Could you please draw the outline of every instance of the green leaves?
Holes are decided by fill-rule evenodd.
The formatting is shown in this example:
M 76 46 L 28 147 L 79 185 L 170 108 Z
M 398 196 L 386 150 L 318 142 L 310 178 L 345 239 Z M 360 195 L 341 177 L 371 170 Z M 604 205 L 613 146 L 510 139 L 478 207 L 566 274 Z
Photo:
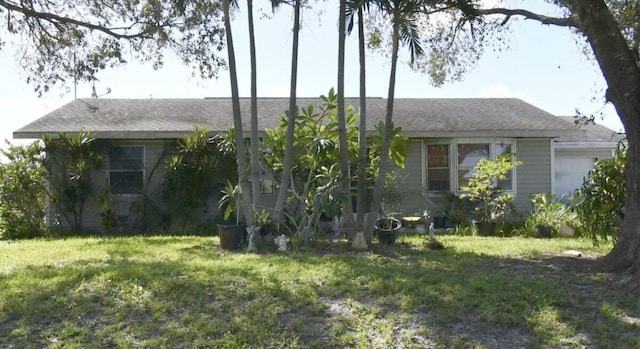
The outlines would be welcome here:
M 89 131 L 70 135 L 60 133 L 57 138 L 47 137 L 43 138 L 45 155 L 43 163 L 48 173 L 49 187 L 50 185 L 49 195 L 57 214 L 61 215 L 71 229 L 75 232 L 80 232 L 83 228 L 83 211 L 86 200 L 94 193 L 91 173 L 103 167 L 104 158 L 98 151 L 95 139 Z
M 625 167 L 627 160 L 627 147 L 621 146 L 616 152 L 613 158 L 596 162 L 595 167 L 575 194 L 576 198 L 576 210 L 582 222 L 583 229 L 579 232 L 592 239 L 597 244 L 601 240 L 612 240 L 616 243 L 625 213 L 626 193 L 625 177 L 626 177 Z
M 0 235 L 2 239 L 27 238 L 41 236 L 44 232 L 46 177 L 46 172 L 42 164 L 43 154 L 41 145 L 37 141 L 25 146 L 11 146 L 7 149 L 0 149 L 0 153 L 5 156 L 8 162 L 0 164 Z
M 495 161 L 484 158 L 480 159 L 474 168 L 474 172 L 467 185 L 460 188 L 464 193 L 460 198 L 467 198 L 476 203 L 476 209 L 482 221 L 492 221 L 510 211 L 513 195 L 505 193 L 504 189 L 497 187 L 498 180 L 504 180 L 511 171 L 516 167 L 522 165 L 521 161 L 513 161 L 514 154 L 499 155 Z
M 155 68 L 162 66 L 164 50 L 173 50 L 184 63 L 193 67 L 200 76 L 207 78 L 214 77 L 227 63 L 215 53 L 223 49 L 224 35 L 220 3 L 205 0 L 185 1 L 161 1 L 153 0 L 131 1 L 76 1 L 72 2 L 36 0 L 28 2 L 2 2 L 0 10 L 9 9 L 7 18 L 6 35 L 0 35 L 5 40 L 15 39 L 17 50 L 16 55 L 28 76 L 27 81 L 35 85 L 35 92 L 41 95 L 49 90 L 54 85 L 71 81 L 95 81 L 101 70 L 126 63 L 123 52 L 143 62 L 152 62 Z

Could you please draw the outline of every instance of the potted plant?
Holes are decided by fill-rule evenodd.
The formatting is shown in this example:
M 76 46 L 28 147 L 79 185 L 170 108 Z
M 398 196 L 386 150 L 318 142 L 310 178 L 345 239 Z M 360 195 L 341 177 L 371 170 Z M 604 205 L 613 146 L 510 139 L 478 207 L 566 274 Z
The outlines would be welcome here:
M 513 207 L 512 203 L 514 196 L 508 193 L 502 188 L 498 186 L 498 180 L 505 180 L 510 171 L 523 163 L 512 161 L 513 154 L 500 155 L 494 162 L 485 158 L 479 160 L 474 169 L 474 172 L 467 185 L 460 187 L 464 193 L 460 198 L 468 198 L 471 202 L 475 203 L 475 211 L 478 215 L 479 220 L 476 225 L 478 230 L 478 234 L 483 236 L 495 234 L 497 220 L 512 211 Z
M 402 226 L 401 221 L 393 217 L 385 217 L 377 220 L 374 230 L 378 241 L 384 244 L 394 244 L 397 236 L 398 232 Z
M 218 224 L 218 232 L 220 240 L 220 245 L 222 249 L 233 250 L 240 249 L 242 242 L 242 237 L 244 233 L 244 227 L 240 223 L 240 212 L 242 204 L 240 197 L 241 191 L 240 185 L 233 185 L 228 179 L 225 186 L 221 191 L 223 195 L 218 202 L 218 208 L 223 211 L 224 224 Z M 231 219 L 235 218 L 235 222 Z
M 562 218 L 569 208 L 562 203 L 555 200 L 555 194 L 547 193 L 539 193 L 532 196 L 533 213 L 528 217 L 529 225 L 535 227 L 535 232 L 537 237 L 549 238 L 553 235 L 558 233 L 560 228 Z

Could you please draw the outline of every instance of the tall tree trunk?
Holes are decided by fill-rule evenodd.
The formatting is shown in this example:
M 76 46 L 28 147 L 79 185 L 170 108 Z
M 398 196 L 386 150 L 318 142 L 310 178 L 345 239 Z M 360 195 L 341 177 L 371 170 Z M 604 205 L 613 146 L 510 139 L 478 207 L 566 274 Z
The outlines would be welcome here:
M 395 92 L 396 72 L 398 55 L 399 41 L 400 18 L 398 18 L 399 15 L 396 9 L 393 14 L 393 24 L 392 45 L 391 64 L 385 120 L 379 168 L 378 174 L 375 180 L 370 211 L 365 230 L 365 236 L 370 240 L 377 217 L 377 214 L 380 210 L 384 188 L 384 184 L 389 165 L 389 152 L 391 140 L 391 136 L 393 131 L 393 108 Z
M 231 27 L 230 12 L 230 5 L 229 0 L 223 0 L 224 19 L 230 77 L 232 101 L 232 111 L 233 115 L 235 136 L 237 159 L 237 164 L 244 214 L 247 225 L 253 225 L 253 215 L 251 193 L 247 173 L 246 153 L 244 143 L 244 137 L 240 106 L 237 72 Z
M 346 0 L 340 0 L 339 23 L 338 67 L 337 100 L 337 112 L 339 136 L 339 162 L 343 177 L 342 184 L 343 196 L 343 221 L 350 239 L 354 238 L 354 222 L 351 192 L 351 179 L 349 161 L 345 108 L 344 94 L 345 76 L 345 49 L 346 27 L 346 20 L 345 16 L 346 8 Z
M 366 78 L 366 70 L 364 20 L 364 16 L 362 6 L 358 7 L 358 36 L 359 58 L 359 73 L 360 81 L 359 85 L 360 105 L 359 136 L 358 168 L 357 181 L 356 221 L 356 229 L 363 232 L 364 226 L 364 215 L 366 210 L 365 205 L 367 192 L 366 183 L 367 175 L 366 171 L 367 163 L 367 141 L 366 137 L 367 133 L 367 111 Z
M 248 23 L 249 31 L 250 56 L 251 68 L 251 88 L 250 97 L 251 101 L 250 105 L 251 109 L 250 134 L 250 149 L 251 169 L 252 191 L 253 207 L 260 207 L 261 191 L 260 179 L 261 171 L 259 161 L 259 147 L 258 124 L 257 97 L 257 67 L 256 56 L 255 35 L 253 13 L 253 0 L 247 0 Z
M 580 19 L 580 28 L 589 41 L 608 86 L 606 97 L 614 105 L 627 133 L 628 147 L 626 173 L 627 199 L 623 227 L 620 233 L 617 245 L 603 260 L 604 267 L 612 271 L 619 271 L 627 269 L 634 274 L 633 284 L 636 289 L 640 284 L 640 224 L 640 160 L 640 70 L 637 59 L 628 46 L 613 15 L 603 0 L 583 0 L 579 1 L 566 1 L 571 10 Z
M 277 199 L 274 210 L 274 220 L 281 222 L 283 219 L 284 206 L 285 206 L 291 179 L 291 170 L 293 166 L 293 151 L 294 141 L 295 121 L 297 114 L 297 76 L 298 54 L 298 43 L 300 24 L 300 0 L 296 0 L 294 6 L 294 16 L 293 35 L 292 50 L 291 69 L 290 92 L 287 131 L 287 135 L 281 180 Z

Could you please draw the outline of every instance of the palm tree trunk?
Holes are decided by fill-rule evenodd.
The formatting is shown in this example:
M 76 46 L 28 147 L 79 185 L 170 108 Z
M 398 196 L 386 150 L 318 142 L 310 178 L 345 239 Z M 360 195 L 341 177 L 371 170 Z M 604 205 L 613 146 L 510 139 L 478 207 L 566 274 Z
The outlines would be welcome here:
M 359 132 L 358 174 L 357 181 L 356 224 L 356 231 L 363 231 L 364 225 L 364 219 L 366 196 L 366 179 L 367 155 L 366 151 L 367 147 L 366 133 L 367 121 L 366 81 L 365 50 L 364 16 L 362 7 L 358 7 L 358 35 L 360 79 L 360 109 Z
M 343 176 L 342 186 L 343 192 L 343 219 L 350 239 L 354 237 L 354 229 L 353 210 L 351 198 L 351 180 L 348 153 L 344 93 L 345 48 L 346 26 L 346 20 L 345 16 L 346 6 L 346 0 L 340 0 L 339 23 L 338 69 L 337 106 L 337 112 L 339 136 L 339 160 L 340 166 Z
M 293 34 L 292 51 L 291 68 L 290 95 L 288 116 L 287 135 L 282 173 L 277 200 L 275 205 L 273 219 L 280 222 L 284 219 L 283 214 L 284 208 L 288 194 L 288 190 L 291 179 L 291 170 L 293 166 L 293 151 L 294 141 L 295 119 L 297 115 L 297 109 L 296 102 L 298 53 L 298 49 L 300 22 L 300 0 L 296 0 L 294 7 L 294 17 Z
M 237 72 L 231 27 L 230 12 L 230 4 L 229 0 L 223 0 L 224 21 L 227 47 L 229 69 L 230 77 L 232 101 L 232 109 L 236 142 L 237 165 L 243 205 L 244 214 L 247 225 L 253 225 L 253 215 L 251 193 L 247 173 L 246 153 L 244 143 L 244 135 L 243 131 L 240 107 Z
M 250 58 L 251 66 L 251 102 L 250 147 L 251 171 L 253 207 L 258 207 L 260 204 L 261 193 L 260 178 L 261 172 L 259 162 L 259 147 L 258 124 L 257 99 L 257 67 L 256 56 L 255 35 L 253 15 L 253 0 L 247 0 L 248 23 L 249 29 Z
M 376 213 L 380 212 L 384 187 L 385 178 L 388 171 L 389 161 L 389 151 L 393 126 L 393 108 L 395 92 L 396 72 L 398 55 L 399 39 L 399 20 L 397 11 L 394 11 L 393 18 L 393 28 L 391 64 L 385 120 L 379 168 L 379 171 L 375 181 L 372 200 L 369 215 L 365 229 L 365 236 L 370 240 L 377 217 Z

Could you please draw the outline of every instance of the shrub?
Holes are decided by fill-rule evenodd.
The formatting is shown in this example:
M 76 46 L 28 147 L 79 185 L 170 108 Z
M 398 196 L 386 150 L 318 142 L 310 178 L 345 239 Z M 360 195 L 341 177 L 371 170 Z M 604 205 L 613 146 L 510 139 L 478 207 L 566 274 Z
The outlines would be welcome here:
M 229 150 L 228 139 L 223 136 L 212 136 L 207 128 L 197 128 L 194 132 L 179 139 L 177 143 L 177 154 L 171 157 L 165 165 L 167 170 L 166 181 L 166 198 L 172 207 L 168 208 L 170 225 L 177 226 L 188 224 L 191 229 L 200 230 L 200 228 L 206 229 L 209 225 L 208 218 L 208 201 L 210 197 L 221 185 L 224 180 L 237 177 L 235 169 L 235 153 Z
M 616 151 L 613 158 L 597 161 L 589 176 L 575 193 L 576 209 L 583 226 L 581 234 L 591 239 L 596 244 L 601 240 L 610 240 L 617 242 L 618 233 L 620 230 L 625 213 L 624 203 L 626 202 L 625 169 L 627 154 L 627 148 L 621 145 Z
M 84 132 L 73 135 L 59 134 L 56 139 L 48 136 L 43 138 L 45 154 L 43 164 L 47 171 L 47 177 L 49 188 L 49 198 L 51 207 L 55 209 L 55 213 L 63 218 L 72 233 L 81 233 L 83 229 L 83 214 L 86 203 L 89 197 L 96 195 L 94 185 L 91 177 L 94 172 L 102 168 L 103 164 L 103 156 L 98 152 L 95 139 L 90 132 Z
M 0 203 L 0 234 L 3 239 L 12 239 L 29 238 L 41 236 L 45 233 L 44 221 L 45 215 L 46 172 L 42 165 L 43 151 L 38 141 L 26 146 L 11 146 L 7 149 L 0 149 L 1 153 L 7 158 L 8 162 L 0 165 Z
M 562 223 L 576 229 L 580 224 L 574 211 L 576 209 L 572 206 L 569 206 L 557 200 L 555 194 L 549 193 L 540 193 L 532 196 L 531 201 L 533 208 L 532 212 L 525 221 L 522 227 L 518 229 L 519 235 L 531 237 L 536 236 L 538 227 L 546 227 L 550 228 L 553 236 L 558 236 Z

